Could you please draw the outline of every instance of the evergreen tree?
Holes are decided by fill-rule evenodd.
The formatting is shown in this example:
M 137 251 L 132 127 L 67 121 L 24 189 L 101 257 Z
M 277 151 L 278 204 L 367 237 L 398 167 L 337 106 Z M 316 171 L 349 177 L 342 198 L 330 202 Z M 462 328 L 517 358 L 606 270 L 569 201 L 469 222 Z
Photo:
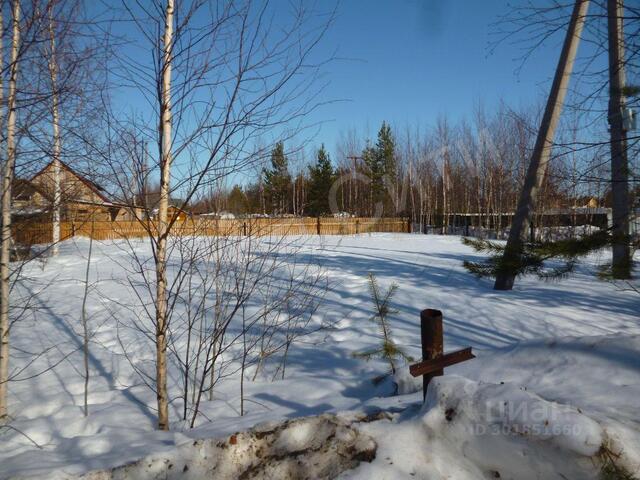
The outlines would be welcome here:
M 367 175 L 370 179 L 369 194 L 369 210 L 368 215 L 373 216 L 375 209 L 375 205 L 384 198 L 384 184 L 383 179 L 384 175 L 384 171 L 379 161 L 379 157 L 377 154 L 376 149 L 367 144 L 362 153 L 362 157 L 364 164 L 367 168 Z
M 284 147 L 283 142 L 278 142 L 272 151 L 271 156 L 271 168 L 264 171 L 264 183 L 265 193 L 270 203 L 272 213 L 281 214 L 289 212 L 290 202 L 291 176 L 288 170 L 288 160 L 284 152 Z
M 396 199 L 394 194 L 396 188 L 398 175 L 397 170 L 397 161 L 395 153 L 395 142 L 389 125 L 383 122 L 379 132 L 376 147 L 376 152 L 378 157 L 378 161 L 384 173 L 384 185 L 386 193 L 383 199 L 384 205 L 384 211 L 388 214 L 393 214 L 395 209 L 394 207 Z
M 328 154 L 323 144 L 317 153 L 317 157 L 315 165 L 309 167 L 309 172 L 310 176 L 307 194 L 308 201 L 306 210 L 310 216 L 318 216 L 330 213 L 329 194 L 332 185 L 335 179 L 335 173 Z
M 522 249 L 513 261 L 505 260 L 504 252 L 505 246 L 496 242 L 480 239 L 463 238 L 461 242 L 479 252 L 485 252 L 491 254 L 486 260 L 478 262 L 464 261 L 463 265 L 471 273 L 479 277 L 495 277 L 499 274 L 512 274 L 517 277 L 532 274 L 544 279 L 560 279 L 573 272 L 580 259 L 589 255 L 594 252 L 611 245 L 612 241 L 611 231 L 603 230 L 582 237 L 554 241 L 522 243 Z M 557 263 L 549 268 L 546 264 L 553 261 Z
M 231 191 L 228 198 L 228 205 L 229 211 L 237 215 L 243 215 L 249 212 L 249 201 L 247 197 L 242 189 L 239 185 L 235 185 Z
M 378 162 L 384 174 L 387 178 L 387 181 L 391 182 L 395 185 L 397 178 L 397 162 L 395 154 L 395 141 L 390 127 L 384 120 L 378 133 L 378 137 L 376 145 L 376 154 L 378 157 Z
M 354 353 L 353 356 L 357 358 L 363 358 L 367 360 L 374 358 L 380 359 L 386 361 L 389 366 L 389 370 L 387 374 L 376 377 L 373 382 L 377 383 L 384 379 L 387 375 L 392 375 L 396 372 L 398 362 L 403 360 L 408 362 L 414 359 L 407 354 L 393 341 L 391 328 L 389 322 L 389 317 L 398 312 L 389 305 L 393 296 L 398 288 L 397 284 L 392 283 L 387 292 L 383 294 L 372 272 L 368 274 L 370 294 L 374 307 L 374 314 L 370 320 L 378 325 L 379 333 L 379 345 L 372 349 L 366 351 Z
M 262 175 L 257 182 L 247 185 L 244 189 L 244 194 L 247 200 L 247 213 L 263 213 L 262 204 Z
M 395 141 L 389 125 L 384 120 L 378 134 L 375 147 L 367 146 L 362 153 L 363 160 L 368 169 L 368 173 L 371 180 L 370 188 L 371 214 L 375 213 L 375 205 L 381 202 L 386 212 L 389 213 L 393 211 L 393 200 L 391 191 L 387 191 L 387 187 L 390 185 L 395 187 L 397 180 L 397 160 L 395 154 Z

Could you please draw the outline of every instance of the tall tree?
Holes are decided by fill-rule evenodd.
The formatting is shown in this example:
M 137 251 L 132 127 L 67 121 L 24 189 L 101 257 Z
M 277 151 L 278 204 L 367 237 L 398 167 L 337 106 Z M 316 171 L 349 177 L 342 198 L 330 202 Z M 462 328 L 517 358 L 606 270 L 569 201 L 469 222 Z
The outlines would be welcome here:
M 631 267 L 631 256 L 629 242 L 629 169 L 627 157 L 627 137 L 623 117 L 625 109 L 625 68 L 623 14 L 623 0 L 607 0 L 609 55 L 609 84 L 610 94 L 608 108 L 608 118 L 610 125 L 611 174 L 612 208 L 613 237 L 612 248 L 612 268 L 611 272 L 614 278 L 621 279 L 630 279 Z
M 49 39 L 48 66 L 51 84 L 51 101 L 52 123 L 53 146 L 52 150 L 53 186 L 52 225 L 52 256 L 58 255 L 60 236 L 61 194 L 61 167 L 60 163 L 61 147 L 58 82 L 57 78 L 58 74 L 58 64 L 56 50 L 55 28 L 53 15 L 54 1 L 50 0 L 48 6 L 48 27 Z
M 229 194 L 228 199 L 228 207 L 231 212 L 237 215 L 243 215 L 247 213 L 249 209 L 249 201 L 247 197 L 242 189 L 239 185 L 235 185 Z
M 395 141 L 391 129 L 390 125 L 383 121 L 379 131 L 376 146 L 377 161 L 383 173 L 383 180 L 387 193 L 385 205 L 385 213 L 391 214 L 397 204 L 397 191 L 398 169 L 397 165 Z
M 395 148 L 395 142 L 389 125 L 383 121 L 377 136 L 377 140 L 374 147 L 367 145 L 362 153 L 362 158 L 367 169 L 368 176 L 370 180 L 370 203 L 369 214 L 373 216 L 378 216 L 384 213 L 391 213 L 396 202 L 397 181 L 398 175 Z
M 511 227 L 502 262 L 504 269 L 498 273 L 494 286 L 495 290 L 511 290 L 513 286 L 517 269 L 523 249 L 522 233 L 527 231 L 536 202 L 538 194 L 546 174 L 553 144 L 556 127 L 558 123 L 563 103 L 568 87 L 579 42 L 589 5 L 589 0 L 576 0 L 546 107 L 517 208 Z
M 384 170 L 383 166 L 380 162 L 380 158 L 377 154 L 377 150 L 369 144 L 367 140 L 367 144 L 362 152 L 362 160 L 366 170 L 366 174 L 369 179 L 368 197 L 368 206 L 366 210 L 369 216 L 380 215 L 382 214 L 381 208 L 382 206 L 381 202 L 384 197 Z
M 10 264 L 12 188 L 16 159 L 16 146 L 15 142 L 16 122 L 16 100 L 18 69 L 18 58 L 21 44 L 20 31 L 20 24 L 21 8 L 19 0 L 12 0 L 12 29 L 7 106 L 6 141 L 7 151 L 3 174 L 1 207 L 2 219 L 0 256 L 0 418 L 7 416 L 7 391 L 9 376 L 9 336 L 10 332 L 9 311 L 9 300 L 11 275 Z
M 309 183 L 307 195 L 308 200 L 307 213 L 313 216 L 319 216 L 330 212 L 329 201 L 329 194 L 332 185 L 335 179 L 335 173 L 328 154 L 323 144 L 317 153 L 316 163 L 309 167 Z
M 123 5 L 134 32 L 131 41 L 151 53 L 133 58 L 116 55 L 114 69 L 125 81 L 122 87 L 129 95 L 132 89 L 146 101 L 139 111 L 144 121 L 111 111 L 108 118 L 111 129 L 104 149 L 116 155 L 104 155 L 115 174 L 131 163 L 128 148 L 121 148 L 123 132 L 132 132 L 134 137 L 158 145 L 158 153 L 150 158 L 149 176 L 160 178 L 159 201 L 148 206 L 159 211 L 155 221 L 138 220 L 147 233 L 155 262 L 151 264 L 132 248 L 128 254 L 142 275 L 142 285 L 132 285 L 144 307 L 150 295 L 152 307 L 135 309 L 140 330 L 145 333 L 145 347 L 153 349 L 156 359 L 155 372 L 138 371 L 157 396 L 158 428 L 169 428 L 168 402 L 172 397 L 167 384 L 168 355 L 177 354 L 170 350 L 173 332 L 180 332 L 184 319 L 173 314 L 188 283 L 189 268 L 168 268 L 170 255 L 181 255 L 181 265 L 213 253 L 208 261 L 215 262 L 215 242 L 200 250 L 191 242 L 173 241 L 184 217 L 169 215 L 168 206 L 172 197 L 177 208 L 185 209 L 206 191 L 218 190 L 234 176 L 261 165 L 272 151 L 273 143 L 262 141 L 286 129 L 284 140 L 297 136 L 302 127 L 294 126 L 314 104 L 316 70 L 309 56 L 326 31 L 308 9 L 277 10 L 282 16 L 277 25 L 264 21 L 275 9 L 270 4 L 243 0 L 236 2 L 218 2 L 214 0 L 154 0 L 155 8 L 148 8 L 147 2 L 127 2 Z M 197 406 L 214 387 L 208 379 L 220 375 L 216 361 L 222 338 L 206 333 L 203 348 L 209 353 L 200 368 L 200 378 L 193 402 Z M 123 192 L 132 191 L 128 175 L 121 183 Z M 302 109 L 291 109 L 292 98 Z
M 270 201 L 273 213 L 278 214 L 288 213 L 290 204 L 289 199 L 291 187 L 291 176 L 288 169 L 288 160 L 285 154 L 283 142 L 278 142 L 274 147 L 271 153 L 271 168 L 264 171 L 264 178 L 265 192 Z
M 155 334 L 156 348 L 156 388 L 158 415 L 158 429 L 163 430 L 169 430 L 169 422 L 167 382 L 167 364 L 166 360 L 168 320 L 167 271 L 167 239 L 169 232 L 169 219 L 168 212 L 170 197 L 170 188 L 172 153 L 171 82 L 174 18 L 174 0 L 167 0 L 164 19 L 164 31 L 161 44 L 162 49 L 161 64 L 161 80 L 159 96 L 160 122 L 159 128 L 160 186 L 157 245 L 155 258 L 156 270 L 156 297 L 155 301 L 156 317 L 156 330 Z

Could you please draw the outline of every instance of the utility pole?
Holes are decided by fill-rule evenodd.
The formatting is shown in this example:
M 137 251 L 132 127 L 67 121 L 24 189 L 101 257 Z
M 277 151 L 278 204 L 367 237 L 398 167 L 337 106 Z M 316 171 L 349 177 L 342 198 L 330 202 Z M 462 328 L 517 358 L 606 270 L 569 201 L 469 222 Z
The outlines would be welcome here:
M 352 178 L 349 187 L 350 193 L 350 197 L 352 188 L 353 188 L 353 197 L 350 201 L 351 213 L 360 214 L 360 205 L 358 205 L 359 195 L 358 182 L 356 181 L 358 176 L 357 171 L 358 161 L 362 161 L 364 160 L 362 156 L 347 156 L 347 159 L 352 160 L 352 172 L 351 170 Z M 344 201 L 343 204 L 344 207 Z
M 449 155 L 448 150 L 445 150 L 443 162 L 443 175 L 442 173 L 443 185 L 442 197 L 443 203 L 443 210 L 442 229 L 441 233 L 444 235 L 448 233 L 449 219 L 448 196 L 447 194 L 450 188 L 450 172 Z
M 497 273 L 494 290 L 512 290 L 515 278 L 513 267 L 519 263 L 523 245 L 522 235 L 527 231 L 537 199 L 538 193 L 545 176 L 553 144 L 553 140 L 571 75 L 583 27 L 589 4 L 589 0 L 576 0 L 547 103 L 530 162 L 511 227 L 509 236 L 502 259 L 502 264 L 507 266 Z
M 629 200 L 628 181 L 627 138 L 624 122 L 625 100 L 623 89 L 625 85 L 623 11 L 623 0 L 607 0 L 608 28 L 609 66 L 609 82 L 610 92 L 608 108 L 608 120 L 610 128 L 612 210 L 613 243 L 612 248 L 612 274 L 614 279 L 630 279 L 631 263 L 631 256 L 628 238 L 629 234 Z

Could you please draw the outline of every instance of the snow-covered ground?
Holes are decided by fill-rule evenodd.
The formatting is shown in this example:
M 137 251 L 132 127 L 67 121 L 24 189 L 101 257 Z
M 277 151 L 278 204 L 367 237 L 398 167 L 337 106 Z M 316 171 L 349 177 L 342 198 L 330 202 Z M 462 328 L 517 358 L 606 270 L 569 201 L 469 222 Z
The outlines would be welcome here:
M 334 326 L 315 333 L 292 346 L 284 380 L 261 374 L 254 382 L 250 371 L 245 382 L 245 416 L 239 417 L 238 372 L 217 383 L 213 401 L 203 403 L 203 419 L 190 431 L 179 421 L 181 402 L 172 402 L 172 432 L 155 432 L 155 395 L 135 372 L 121 346 L 139 342 L 141 349 L 149 343 L 130 328 L 132 295 L 126 284 L 137 276 L 128 266 L 130 248 L 122 241 L 95 243 L 92 261 L 89 324 L 95 334 L 91 341 L 89 417 L 82 416 L 83 383 L 80 316 L 88 240 L 65 241 L 59 257 L 27 265 L 21 292 L 37 293 L 28 312 L 12 329 L 13 368 L 25 368 L 10 388 L 11 429 L 1 430 L 0 478 L 28 476 L 58 478 L 123 464 L 152 453 L 159 455 L 196 438 L 227 435 L 262 422 L 329 412 L 382 408 L 400 413 L 395 418 L 361 426 L 379 442 L 377 459 L 343 475 L 347 478 L 556 478 L 596 478 L 603 442 L 631 470 L 640 462 L 640 294 L 597 280 L 592 273 L 603 258 L 592 257 L 576 275 L 559 283 L 546 283 L 534 278 L 519 279 L 513 292 L 494 292 L 490 281 L 476 279 L 464 271 L 461 261 L 480 257 L 453 237 L 394 234 L 376 234 L 340 237 L 302 237 L 293 239 L 296 265 L 321 265 L 329 287 L 313 320 Z M 479 358 L 447 369 L 447 375 L 436 382 L 422 411 L 420 393 L 392 397 L 388 384 L 374 386 L 370 379 L 385 371 L 385 363 L 354 358 L 352 354 L 375 346 L 377 339 L 367 281 L 368 272 L 375 274 L 382 289 L 397 282 L 392 325 L 395 341 L 415 357 L 420 357 L 419 311 L 433 307 L 445 312 L 445 350 L 471 345 Z M 177 398 L 179 376 L 170 370 L 171 399 Z M 133 245 L 140 258 L 150 258 L 149 246 L 142 242 Z M 47 352 L 30 365 L 36 352 Z
M 435 380 L 422 409 L 416 404 L 405 411 L 393 422 L 380 422 L 363 426 L 362 431 L 374 437 L 379 445 L 377 459 L 371 464 L 365 464 L 343 476 L 350 479 L 386 478 L 454 478 L 458 480 L 497 478 L 518 480 L 624 478 L 630 477 L 601 477 L 603 468 L 615 468 L 638 475 L 640 471 L 640 427 L 638 403 L 640 392 L 640 335 L 625 337 L 609 335 L 596 337 L 570 337 L 527 342 L 480 356 L 475 362 L 451 368 L 445 376 Z

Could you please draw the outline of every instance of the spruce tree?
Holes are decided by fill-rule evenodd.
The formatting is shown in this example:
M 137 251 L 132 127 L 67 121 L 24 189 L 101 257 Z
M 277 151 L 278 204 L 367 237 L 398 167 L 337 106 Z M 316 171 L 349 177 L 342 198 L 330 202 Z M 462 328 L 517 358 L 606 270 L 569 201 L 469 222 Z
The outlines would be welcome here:
M 320 216 L 330 213 L 329 194 L 332 185 L 335 179 L 335 174 L 328 154 L 323 144 L 318 151 L 315 165 L 309 166 L 309 186 L 307 192 L 308 201 L 306 211 L 313 216 Z
M 362 159 L 367 168 L 367 174 L 370 179 L 369 194 L 369 198 L 370 208 L 369 215 L 373 215 L 376 204 L 384 199 L 384 184 L 383 179 L 384 175 L 384 171 L 379 161 L 379 157 L 375 148 L 367 144 L 362 153 Z
M 242 189 L 239 185 L 235 185 L 231 191 L 228 198 L 228 205 L 230 212 L 236 215 L 243 215 L 249 212 L 249 201 Z
M 373 214 L 375 205 L 382 202 L 384 209 L 387 213 L 391 212 L 393 204 L 392 192 L 387 192 L 387 187 L 389 184 L 395 186 L 397 179 L 397 163 L 395 153 L 395 141 L 390 127 L 384 120 L 378 133 L 375 147 L 366 146 L 362 154 L 364 162 L 368 169 L 368 175 L 371 180 L 370 189 L 371 194 L 370 196 L 372 211 Z
M 284 147 L 283 142 L 278 142 L 272 151 L 271 156 L 271 168 L 264 170 L 264 183 L 265 193 L 270 203 L 272 213 L 281 214 L 289 212 L 290 203 L 289 201 L 291 185 L 291 176 L 288 170 L 288 160 L 284 152 Z
M 384 120 L 378 133 L 378 137 L 376 147 L 376 153 L 378 157 L 378 161 L 385 177 L 387 178 L 387 181 L 391 182 L 395 185 L 397 178 L 397 165 L 395 153 L 395 141 L 390 127 Z

